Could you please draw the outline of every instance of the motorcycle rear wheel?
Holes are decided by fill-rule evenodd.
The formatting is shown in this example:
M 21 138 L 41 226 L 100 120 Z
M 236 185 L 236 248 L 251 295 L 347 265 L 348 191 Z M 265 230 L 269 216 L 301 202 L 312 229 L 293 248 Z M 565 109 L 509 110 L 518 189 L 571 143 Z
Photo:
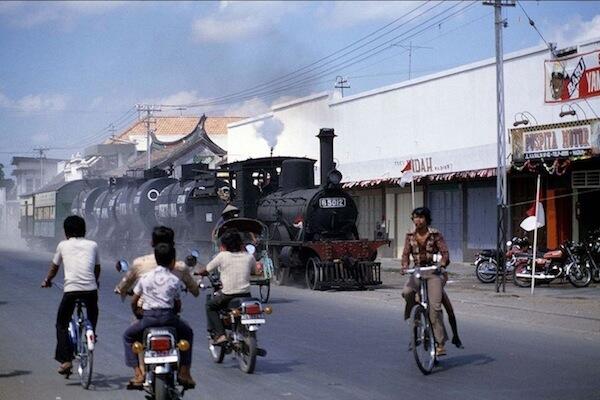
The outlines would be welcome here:
M 517 274 L 522 274 L 527 273 L 531 274 L 532 273 L 526 269 L 528 268 L 524 265 L 519 265 L 521 266 L 516 266 L 514 267 L 512 276 L 514 284 L 519 287 L 527 287 L 531 286 L 531 279 L 521 277 L 517 277 Z
M 240 343 L 241 347 L 238 355 L 239 365 L 240 369 L 244 372 L 250 374 L 254 372 L 255 367 L 256 363 L 257 351 L 257 341 L 254 332 L 247 332 L 244 337 L 244 341 Z
M 166 377 L 163 375 L 155 375 L 154 392 L 154 400 L 170 400 L 170 393 L 169 386 L 166 381 Z
M 497 270 L 495 261 L 486 260 L 482 260 L 476 264 L 475 271 L 477 277 L 480 282 L 485 283 L 493 283 L 496 278 Z
M 573 264 L 569 270 L 568 277 L 569 282 L 574 286 L 578 288 L 582 288 L 587 286 L 590 284 L 592 275 L 588 264 L 583 265 L 577 264 Z
M 430 374 L 436 364 L 435 345 L 435 339 L 432 328 L 425 310 L 420 304 L 413 307 L 411 314 L 411 322 L 413 331 L 412 344 L 412 348 L 417 366 L 424 375 Z

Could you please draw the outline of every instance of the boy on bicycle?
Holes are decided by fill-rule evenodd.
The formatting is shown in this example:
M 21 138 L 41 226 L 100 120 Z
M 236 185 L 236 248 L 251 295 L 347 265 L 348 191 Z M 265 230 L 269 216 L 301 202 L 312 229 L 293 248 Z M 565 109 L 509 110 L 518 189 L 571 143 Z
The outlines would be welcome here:
M 56 275 L 62 263 L 64 270 L 64 293 L 58 309 L 56 321 L 56 331 L 57 343 L 55 353 L 55 359 L 60 363 L 58 374 L 66 375 L 71 373 L 73 355 L 68 330 L 68 326 L 76 304 L 76 299 L 81 299 L 84 303 L 87 310 L 87 316 L 95 332 L 98 318 L 98 282 L 100 274 L 100 258 L 97 243 L 93 241 L 85 239 L 86 228 L 84 219 L 78 216 L 73 215 L 66 218 L 63 223 L 66 240 L 61 241 L 58 245 L 47 275 L 41 285 L 44 289 L 52 286 L 52 280 Z

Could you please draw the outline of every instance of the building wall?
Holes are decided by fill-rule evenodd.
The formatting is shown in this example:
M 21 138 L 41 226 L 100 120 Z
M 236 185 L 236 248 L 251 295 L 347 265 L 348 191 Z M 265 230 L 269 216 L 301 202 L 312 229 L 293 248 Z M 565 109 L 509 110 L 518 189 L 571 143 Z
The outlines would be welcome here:
M 404 161 L 434 154 L 446 155 L 447 164 L 439 167 L 444 170 L 425 172 L 430 174 L 493 168 L 497 167 L 496 60 L 490 59 L 340 99 L 321 94 L 273 107 L 271 113 L 229 124 L 229 156 L 231 160 L 268 156 L 270 148 L 260 130 L 269 125 L 265 121 L 278 121 L 283 126 L 273 149 L 273 155 L 307 156 L 318 159 L 318 142 L 313 138 L 321 127 L 335 128 L 334 156 L 342 175 L 348 170 L 344 182 L 361 180 L 399 177 Z M 467 185 L 442 193 L 438 191 L 437 198 L 427 198 L 427 203 L 438 208 L 438 220 L 456 243 L 452 243 L 455 262 L 469 258 L 477 247 L 488 247 L 495 238 L 495 205 L 490 188 L 478 188 Z M 544 61 L 553 58 L 546 45 L 505 55 L 504 67 L 506 127 L 511 127 L 514 121 L 523 117 L 517 113 L 527 112 L 531 123 L 547 124 L 582 118 L 581 115 L 559 118 L 564 103 L 549 104 L 544 102 L 545 90 Z M 362 212 L 360 226 L 361 235 L 372 235 L 378 218 L 395 210 L 394 236 L 394 254 L 399 255 L 402 244 L 398 238 L 409 225 L 400 213 L 406 213 L 406 193 L 392 194 L 386 191 L 355 191 Z M 600 97 L 591 97 L 587 102 L 576 101 L 588 118 L 594 115 L 594 110 L 600 110 Z M 579 44 L 579 54 L 600 48 L 600 40 Z M 422 192 L 421 204 L 433 187 Z M 469 211 L 486 221 L 479 224 Z M 467 148 L 473 149 L 469 155 L 464 154 Z M 511 154 L 508 139 L 506 153 Z M 565 42 L 561 47 L 573 45 Z M 526 198 L 529 192 L 519 195 Z

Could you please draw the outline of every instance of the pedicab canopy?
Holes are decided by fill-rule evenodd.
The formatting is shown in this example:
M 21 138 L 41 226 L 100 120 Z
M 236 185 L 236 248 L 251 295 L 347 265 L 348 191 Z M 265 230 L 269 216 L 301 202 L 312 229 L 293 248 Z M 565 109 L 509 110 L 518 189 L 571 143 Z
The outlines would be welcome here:
M 263 233 L 264 225 L 259 221 L 254 219 L 248 218 L 241 218 L 234 218 L 226 221 L 217 229 L 216 237 L 219 238 L 229 229 L 235 229 L 243 233 L 253 233 L 257 238 Z

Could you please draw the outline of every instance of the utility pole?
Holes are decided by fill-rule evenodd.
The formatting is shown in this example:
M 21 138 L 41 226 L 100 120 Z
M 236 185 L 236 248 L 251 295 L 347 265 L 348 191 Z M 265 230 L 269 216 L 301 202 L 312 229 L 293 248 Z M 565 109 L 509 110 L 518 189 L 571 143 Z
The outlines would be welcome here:
M 500 292 L 500 286 L 505 293 L 505 284 L 506 276 L 505 263 L 506 243 L 508 224 L 507 193 L 506 158 L 506 140 L 505 125 L 504 94 L 503 69 L 503 52 L 502 29 L 507 26 L 507 22 L 502 17 L 502 7 L 515 7 L 516 0 L 487 0 L 482 3 L 494 7 L 495 15 L 495 38 L 496 60 L 497 106 L 497 248 L 497 257 L 496 292 Z
M 403 48 L 408 50 L 409 54 L 408 76 L 409 81 L 411 79 L 412 59 L 412 53 L 413 49 L 433 49 L 431 48 L 433 47 L 412 45 L 412 40 L 410 43 L 409 41 L 409 46 L 407 46 L 399 44 L 393 44 L 393 46 L 395 46 Z
M 152 132 L 150 124 L 157 122 L 151 118 L 153 112 L 161 111 L 161 109 L 156 106 L 150 105 L 136 105 L 138 112 L 146 112 L 146 141 L 147 147 L 146 151 L 147 155 L 146 169 L 151 169 L 151 141 L 150 137 Z
M 40 147 L 38 148 L 34 148 L 33 150 L 37 152 L 39 152 L 40 166 L 40 189 L 44 184 L 44 178 L 43 159 L 45 158 L 45 154 L 44 153 L 50 149 L 46 147 Z
M 336 88 L 340 88 L 342 97 L 343 99 L 343 92 L 344 88 L 350 88 L 350 85 L 346 84 L 348 83 L 347 79 L 345 79 L 341 76 L 337 76 L 336 79 L 336 83 L 334 87 Z
M 109 125 L 109 129 L 108 129 L 111 134 L 110 138 L 111 142 L 114 142 L 116 138 L 115 139 L 115 134 L 116 130 L 113 123 L 110 123 Z

